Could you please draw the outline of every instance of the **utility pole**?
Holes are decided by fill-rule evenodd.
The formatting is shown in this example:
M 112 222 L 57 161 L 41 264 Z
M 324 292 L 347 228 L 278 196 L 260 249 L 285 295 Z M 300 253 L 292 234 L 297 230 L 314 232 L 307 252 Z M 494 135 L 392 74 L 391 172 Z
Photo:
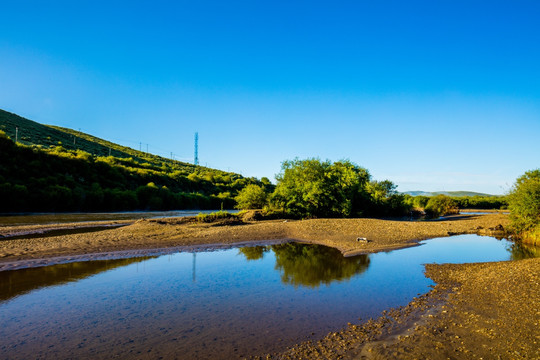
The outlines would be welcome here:
M 148 146 L 150 145 L 146 144 L 147 145 L 146 148 L 146 152 L 148 155 Z
M 18 141 L 18 127 L 16 127 L 16 138 L 15 143 L 19 142 Z
M 142 142 L 140 142 L 140 152 L 142 152 Z
M 199 165 L 198 152 L 198 132 L 195 132 L 194 153 L 194 165 Z

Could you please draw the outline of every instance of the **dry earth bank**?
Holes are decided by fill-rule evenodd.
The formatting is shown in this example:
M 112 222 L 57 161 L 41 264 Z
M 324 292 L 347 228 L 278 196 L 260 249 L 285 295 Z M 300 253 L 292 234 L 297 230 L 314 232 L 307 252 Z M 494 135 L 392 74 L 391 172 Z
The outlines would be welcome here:
M 443 220 L 425 221 L 406 221 L 371 219 L 317 219 L 293 221 L 274 220 L 270 221 L 257 221 L 231 225 L 227 222 L 206 224 L 197 222 L 192 218 L 181 218 L 150 220 L 140 220 L 132 223 L 126 222 L 107 222 L 87 224 L 90 230 L 99 226 L 101 231 L 89 233 L 85 232 L 82 224 L 62 224 L 57 227 L 63 229 L 71 227 L 77 228 L 77 232 L 60 235 L 54 234 L 55 226 L 8 226 L 0 228 L 0 235 L 4 236 L 0 241 L 0 270 L 10 268 L 9 264 L 34 259 L 45 259 L 76 255 L 132 250 L 149 250 L 159 248 L 173 248 L 185 246 L 209 246 L 217 244 L 231 244 L 249 242 L 260 242 L 266 240 L 295 240 L 316 243 L 335 247 L 346 255 L 374 252 L 413 246 L 420 240 L 456 234 L 471 233 L 491 234 L 500 232 L 508 223 L 508 216 L 500 214 L 488 215 L 457 215 Z M 34 233 L 25 238 L 10 238 L 11 235 Z M 121 227 L 106 229 L 102 226 L 125 225 Z M 358 237 L 367 239 L 368 243 L 357 241 Z M 41 230 L 44 235 L 36 235 Z

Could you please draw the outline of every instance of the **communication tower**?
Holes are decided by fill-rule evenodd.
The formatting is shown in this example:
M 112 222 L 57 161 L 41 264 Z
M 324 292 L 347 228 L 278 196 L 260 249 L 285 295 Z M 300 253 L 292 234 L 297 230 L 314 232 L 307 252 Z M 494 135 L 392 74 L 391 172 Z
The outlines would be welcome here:
M 198 152 L 198 132 L 195 132 L 194 147 L 194 165 L 199 165 Z

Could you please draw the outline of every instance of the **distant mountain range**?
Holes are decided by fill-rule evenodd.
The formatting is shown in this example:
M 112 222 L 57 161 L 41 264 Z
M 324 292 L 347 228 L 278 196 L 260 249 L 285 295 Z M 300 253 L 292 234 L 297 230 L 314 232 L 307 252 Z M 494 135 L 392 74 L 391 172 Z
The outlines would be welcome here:
M 488 197 L 496 197 L 497 195 L 482 193 L 466 191 L 438 191 L 434 192 L 416 191 L 408 191 L 402 193 L 407 194 L 413 196 L 427 196 L 429 197 L 439 195 L 445 195 L 455 197 L 471 197 L 475 196 Z

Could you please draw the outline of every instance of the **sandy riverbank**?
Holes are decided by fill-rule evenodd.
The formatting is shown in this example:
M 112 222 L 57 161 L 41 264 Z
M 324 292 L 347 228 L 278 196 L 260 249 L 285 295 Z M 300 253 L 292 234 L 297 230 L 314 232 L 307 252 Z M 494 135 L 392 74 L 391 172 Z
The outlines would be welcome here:
M 269 240 L 296 240 L 321 244 L 338 248 L 345 256 L 363 253 L 371 253 L 416 245 L 419 240 L 456 234 L 473 233 L 490 234 L 508 224 L 508 216 L 500 214 L 488 215 L 457 215 L 444 220 L 424 221 L 405 221 L 370 219 L 319 219 L 292 221 L 275 220 L 246 222 L 241 224 L 216 223 L 210 224 L 196 222 L 191 218 L 178 218 L 154 220 L 141 220 L 133 222 L 106 222 L 86 224 L 72 224 L 33 226 L 7 226 L 0 228 L 0 235 L 5 236 L 0 242 L 0 269 L 9 269 L 8 264 L 18 263 L 31 260 L 41 259 L 40 265 L 46 264 L 47 259 L 80 255 L 135 250 L 139 252 L 150 251 L 159 248 L 199 247 L 228 244 L 258 242 Z M 54 232 L 60 229 L 67 229 L 66 233 L 58 235 Z M 10 238 L 16 234 L 27 234 L 22 238 Z M 368 239 L 368 243 L 356 241 L 359 237 Z M 121 227 L 106 228 L 115 225 L 126 225 Z M 71 234 L 69 228 L 74 230 Z
M 538 331 L 540 295 L 540 259 L 510 262 L 456 265 L 428 265 L 426 274 L 438 284 L 431 292 L 416 299 L 403 308 L 391 310 L 378 319 L 351 325 L 341 332 L 332 333 L 320 341 L 300 344 L 283 353 L 268 355 L 272 358 L 295 359 L 301 358 L 310 359 L 384 359 L 393 358 L 412 359 L 481 358 L 524 359 L 540 357 Z M 64 260 L 71 261 L 94 258 L 97 254 L 142 255 L 153 252 L 235 245 L 239 243 L 259 243 L 269 240 L 289 239 L 324 244 L 338 248 L 346 255 L 382 251 L 416 245 L 418 240 L 464 233 L 494 234 L 508 223 L 508 216 L 501 214 L 484 215 L 461 215 L 442 220 L 416 222 L 369 219 L 319 219 L 300 221 L 263 221 L 232 225 L 224 223 L 202 224 L 186 218 L 179 219 L 146 220 L 124 223 L 118 228 L 103 228 L 115 224 L 111 221 L 82 225 L 70 224 L 80 230 L 80 226 L 99 227 L 98 231 L 55 235 L 53 227 L 0 227 L 0 234 L 5 236 L 42 231 L 43 235 L 26 238 L 4 238 L 0 243 L 0 269 L 7 270 L 15 266 L 40 266 Z M 370 242 L 362 243 L 357 241 L 357 237 L 366 237 Z
M 281 354 L 274 354 L 263 357 L 274 359 L 536 359 L 540 358 L 540 336 L 538 331 L 540 323 L 540 258 L 497 263 L 426 265 L 426 275 L 438 283 L 431 292 L 416 299 L 404 307 L 387 311 L 382 317 L 357 325 L 350 324 L 344 331 L 331 333 L 320 341 L 302 343 Z

